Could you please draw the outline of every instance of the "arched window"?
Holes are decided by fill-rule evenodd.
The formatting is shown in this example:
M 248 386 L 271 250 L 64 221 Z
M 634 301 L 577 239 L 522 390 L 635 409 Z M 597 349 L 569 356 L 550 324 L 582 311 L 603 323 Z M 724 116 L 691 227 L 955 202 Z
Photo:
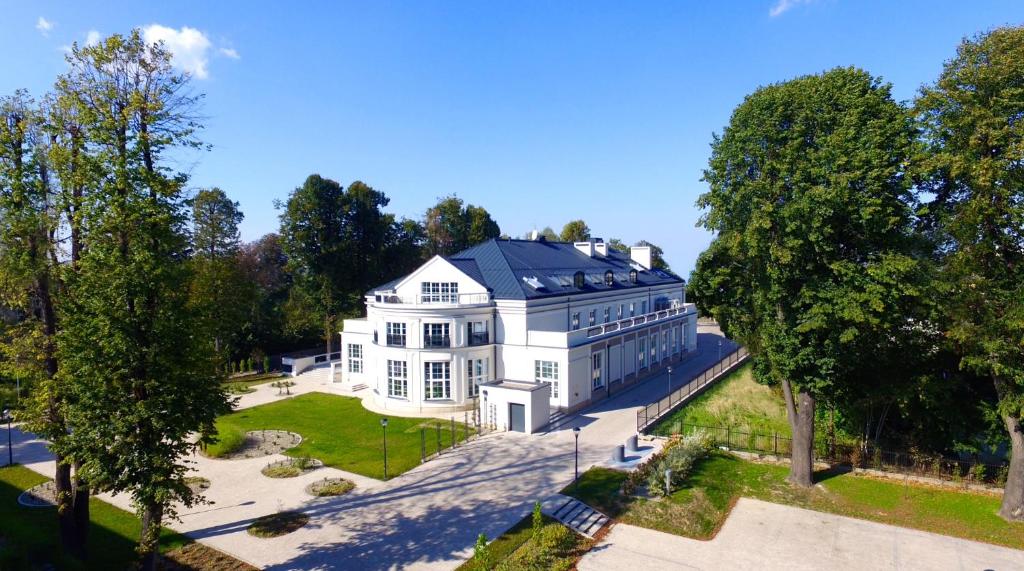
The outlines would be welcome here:
M 637 282 L 637 277 L 638 273 L 636 269 L 631 269 L 629 273 L 629 280 L 632 284 Z
M 604 275 L 604 279 L 605 285 L 609 286 L 610 287 L 613 285 L 614 281 L 613 272 L 609 270 L 607 271 L 606 271 Z
M 575 272 L 573 281 L 575 289 L 581 289 L 584 287 L 585 279 L 584 273 L 580 271 Z

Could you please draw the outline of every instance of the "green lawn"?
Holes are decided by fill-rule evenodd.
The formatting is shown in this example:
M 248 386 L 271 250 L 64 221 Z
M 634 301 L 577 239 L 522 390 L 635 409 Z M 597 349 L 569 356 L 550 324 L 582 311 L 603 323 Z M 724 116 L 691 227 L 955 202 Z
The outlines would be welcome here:
M 592 545 L 591 541 L 575 533 L 551 518 L 544 516 L 542 536 L 537 539 L 533 539 L 532 517 L 528 516 L 506 532 L 489 543 L 489 548 L 492 565 L 484 567 L 472 558 L 459 566 L 456 571 L 513 570 L 571 570 L 576 562 Z
M 248 431 L 267 429 L 288 430 L 302 435 L 303 440 L 298 447 L 288 450 L 286 454 L 295 457 L 308 456 L 322 461 L 328 466 L 374 478 L 383 478 L 383 436 L 380 421 L 382 416 L 364 409 L 359 399 L 320 393 L 309 393 L 228 414 L 216 420 L 218 432 L 224 435 L 223 443 L 237 443 L 239 434 Z M 421 456 L 420 428 L 426 428 L 426 446 L 428 455 L 438 449 L 437 424 L 441 425 L 441 449 L 448 448 L 451 443 L 451 420 L 440 420 L 389 416 L 387 431 L 388 475 L 393 477 L 419 465 Z M 464 433 L 461 413 L 456 419 L 456 438 L 461 442 Z M 224 453 L 224 446 L 219 443 L 209 447 L 208 453 L 215 456 Z
M 714 427 L 730 427 L 735 431 L 769 434 L 777 432 L 780 436 L 790 436 L 790 430 L 787 420 L 784 401 L 775 388 L 757 383 L 753 378 L 751 364 L 746 364 L 716 383 L 688 404 L 668 416 L 653 429 L 654 434 L 667 435 L 678 431 L 678 425 L 683 423 Z
M 136 516 L 96 498 L 90 500 L 91 523 L 88 543 L 89 561 L 86 566 L 61 553 L 58 543 L 56 514 L 54 508 L 28 508 L 16 503 L 22 491 L 49 479 L 24 467 L 16 465 L 0 468 L 0 546 L 0 569 L 42 569 L 46 563 L 52 563 L 56 569 L 91 569 L 116 571 L 127 569 L 136 561 L 135 547 L 141 528 L 140 522 Z M 186 537 L 166 529 L 161 534 L 161 551 L 178 548 L 190 542 Z
M 797 489 L 785 482 L 788 467 L 748 462 L 728 454 L 717 452 L 696 466 L 687 487 L 673 494 L 669 501 L 623 500 L 613 494 L 625 479 L 625 473 L 602 469 L 591 469 L 581 477 L 579 498 L 607 511 L 627 523 L 700 539 L 711 538 L 724 521 L 735 499 L 741 496 L 814 510 L 1017 548 L 1024 548 L 1024 523 L 1008 523 L 997 516 L 1000 499 L 996 496 L 958 491 L 935 487 L 911 485 L 847 473 L 821 472 L 815 476 L 821 488 Z M 571 485 L 564 493 L 573 495 Z

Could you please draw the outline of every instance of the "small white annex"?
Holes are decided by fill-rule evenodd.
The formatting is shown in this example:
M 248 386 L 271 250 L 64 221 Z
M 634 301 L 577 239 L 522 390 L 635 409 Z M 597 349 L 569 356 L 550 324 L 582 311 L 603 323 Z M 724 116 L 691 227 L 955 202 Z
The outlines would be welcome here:
M 685 281 L 670 272 L 651 268 L 650 248 L 633 248 L 627 253 L 612 250 L 599 240 L 576 243 L 495 239 L 448 257 L 434 257 L 412 273 L 367 292 L 367 318 L 345 320 L 341 338 L 341 383 L 369 386 L 375 408 L 401 413 L 440 414 L 479 409 L 482 422 L 495 428 L 531 432 L 544 427 L 552 410 L 575 410 L 604 398 L 696 350 L 696 310 L 685 300 Z

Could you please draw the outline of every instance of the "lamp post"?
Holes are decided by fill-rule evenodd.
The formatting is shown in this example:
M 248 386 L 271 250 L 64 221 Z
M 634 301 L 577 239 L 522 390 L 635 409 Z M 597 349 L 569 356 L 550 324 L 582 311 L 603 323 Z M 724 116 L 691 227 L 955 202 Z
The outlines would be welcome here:
M 718 361 L 721 361 L 722 355 L 722 341 L 720 338 L 718 341 Z
M 668 379 L 668 384 L 669 392 L 668 390 L 669 397 L 671 400 L 672 386 L 672 376 L 673 370 L 671 365 L 667 367 Z
M 12 436 L 12 415 L 9 409 L 7 409 L 6 404 L 2 412 L 4 418 L 6 418 L 8 425 L 8 441 L 9 461 L 9 465 L 13 466 L 13 459 Z
M 382 427 L 383 435 L 384 466 L 384 480 L 388 480 L 387 469 L 387 452 L 386 429 L 388 424 L 388 420 L 385 416 L 379 421 Z
M 574 492 L 578 491 L 578 480 L 579 474 L 578 470 L 579 466 L 578 459 L 578 452 L 579 448 L 578 445 L 580 432 L 580 428 L 578 426 L 573 428 L 573 431 L 575 439 L 575 465 L 574 488 Z

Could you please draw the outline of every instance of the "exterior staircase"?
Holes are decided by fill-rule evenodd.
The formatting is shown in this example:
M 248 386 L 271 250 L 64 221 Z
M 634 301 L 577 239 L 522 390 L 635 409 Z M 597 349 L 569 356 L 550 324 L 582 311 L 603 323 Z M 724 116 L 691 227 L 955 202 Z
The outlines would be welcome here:
M 574 498 L 560 494 L 555 494 L 542 502 L 542 512 L 578 533 L 589 538 L 593 538 L 595 534 L 607 524 L 609 520 L 607 516 Z

